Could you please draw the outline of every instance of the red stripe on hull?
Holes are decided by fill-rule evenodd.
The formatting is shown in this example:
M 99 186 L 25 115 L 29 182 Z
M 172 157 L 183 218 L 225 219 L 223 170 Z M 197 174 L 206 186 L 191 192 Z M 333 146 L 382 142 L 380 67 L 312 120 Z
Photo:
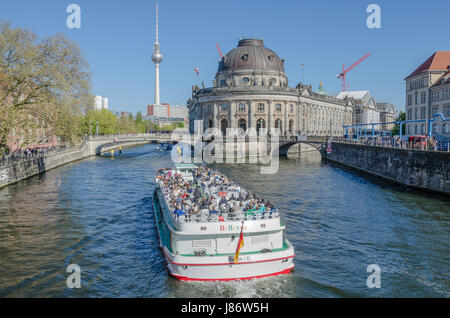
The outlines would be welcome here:
M 236 264 L 232 262 L 230 263 L 214 263 L 194 264 L 175 263 L 172 260 L 167 254 L 164 248 L 163 247 L 163 251 L 165 255 L 167 260 L 171 263 L 178 266 L 214 266 L 233 265 L 237 265 L 248 264 L 259 263 L 277 261 L 292 258 L 296 255 L 294 254 L 290 256 L 284 257 L 283 257 L 275 259 L 264 260 L 251 262 L 246 262 L 236 263 Z
M 287 269 L 280 272 L 256 276 L 239 278 L 225 278 L 211 279 L 191 278 L 185 276 L 181 276 L 176 274 L 170 273 L 172 276 L 178 280 L 183 281 L 227 281 L 242 280 L 246 280 L 257 279 L 267 277 L 276 276 L 284 274 L 289 274 L 294 267 L 294 264 L 293 266 Z

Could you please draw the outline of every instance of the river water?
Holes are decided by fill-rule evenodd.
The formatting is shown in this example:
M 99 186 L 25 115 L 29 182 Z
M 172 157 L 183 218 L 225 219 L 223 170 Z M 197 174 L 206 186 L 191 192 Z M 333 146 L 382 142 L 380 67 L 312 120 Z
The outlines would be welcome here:
M 291 274 L 245 282 L 195 283 L 178 282 L 168 276 L 163 256 L 159 249 L 152 204 L 153 178 L 156 170 L 171 163 L 169 154 L 157 151 L 155 145 L 147 145 L 126 150 L 121 156 L 91 158 L 64 166 L 0 190 L 0 297 L 450 297 L 450 201 L 444 197 L 410 191 L 337 166 L 321 162 L 319 153 L 309 153 L 296 160 L 281 160 L 279 171 L 276 175 L 260 175 L 259 166 L 247 164 L 217 165 L 220 170 L 251 191 L 271 200 L 280 209 L 283 221 L 287 224 L 286 235 L 295 247 L 295 271 Z M 78 264 L 81 269 L 81 289 L 69 289 L 66 285 L 68 264 Z M 370 274 L 366 267 L 376 263 L 381 269 L 381 288 L 367 288 L 366 281 Z

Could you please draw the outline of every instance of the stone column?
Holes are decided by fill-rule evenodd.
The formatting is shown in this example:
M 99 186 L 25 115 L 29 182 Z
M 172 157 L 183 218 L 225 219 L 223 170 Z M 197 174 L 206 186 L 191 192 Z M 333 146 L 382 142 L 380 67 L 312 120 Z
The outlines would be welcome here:
M 255 102 L 253 101 L 248 101 L 248 123 L 247 127 L 249 128 L 254 127 L 252 128 L 256 128 L 256 120 L 254 116 L 255 110 Z
M 272 108 L 272 104 L 270 100 L 267 101 L 268 107 L 268 123 L 267 128 L 269 133 L 271 129 L 272 128 L 274 127 L 273 113 Z
M 231 101 L 230 104 L 230 109 L 229 116 L 230 120 L 229 127 L 233 128 L 237 128 L 237 122 L 236 118 L 237 108 L 237 102 L 235 101 Z
M 295 113 L 297 114 L 297 128 L 296 126 L 297 133 L 301 133 L 301 130 L 303 130 L 303 128 L 301 124 L 302 118 L 302 105 L 299 103 L 297 103 L 293 106 L 297 108 Z
M 288 123 L 288 114 L 289 108 L 287 102 L 284 102 L 284 120 L 284 126 L 283 135 L 286 136 L 288 135 L 289 124 Z
M 213 126 L 214 128 L 218 128 L 217 121 L 217 103 L 214 103 L 213 106 Z
M 232 116 L 232 101 L 227 101 L 228 107 L 228 114 L 227 118 L 228 126 L 226 127 L 230 128 L 233 126 L 231 126 Z

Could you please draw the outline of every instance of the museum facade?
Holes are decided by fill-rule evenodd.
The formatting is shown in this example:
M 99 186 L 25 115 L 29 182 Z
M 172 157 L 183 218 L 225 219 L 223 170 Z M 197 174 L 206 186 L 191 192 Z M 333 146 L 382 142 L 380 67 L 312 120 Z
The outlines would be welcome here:
M 241 128 L 245 131 L 249 128 L 253 128 L 259 132 L 263 129 L 278 128 L 282 136 L 302 135 L 315 136 L 342 136 L 344 132 L 343 125 L 348 125 L 352 123 L 353 100 L 349 98 L 340 99 L 320 93 L 313 92 L 310 85 L 299 84 L 295 87 L 288 87 L 288 78 L 284 69 L 284 59 L 280 59 L 273 51 L 265 47 L 263 41 L 259 39 L 244 39 L 239 41 L 238 46 L 223 57 L 219 63 L 219 69 L 213 81 L 213 87 L 207 88 L 193 87 L 192 96 L 188 101 L 190 124 L 190 131 L 194 131 L 194 121 L 203 120 L 204 130 L 211 128 L 218 128 L 225 134 L 227 128 Z

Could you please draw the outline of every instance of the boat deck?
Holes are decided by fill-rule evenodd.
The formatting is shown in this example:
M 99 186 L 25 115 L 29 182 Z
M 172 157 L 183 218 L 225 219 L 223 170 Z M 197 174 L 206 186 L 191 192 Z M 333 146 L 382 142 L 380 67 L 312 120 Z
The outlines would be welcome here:
M 173 220 L 177 222 L 222 222 L 235 221 L 258 220 L 279 218 L 278 210 L 267 200 L 260 199 L 219 172 L 208 167 L 189 165 L 181 165 L 173 169 L 162 169 L 158 171 L 156 180 L 161 190 L 165 200 L 165 204 L 169 209 Z

